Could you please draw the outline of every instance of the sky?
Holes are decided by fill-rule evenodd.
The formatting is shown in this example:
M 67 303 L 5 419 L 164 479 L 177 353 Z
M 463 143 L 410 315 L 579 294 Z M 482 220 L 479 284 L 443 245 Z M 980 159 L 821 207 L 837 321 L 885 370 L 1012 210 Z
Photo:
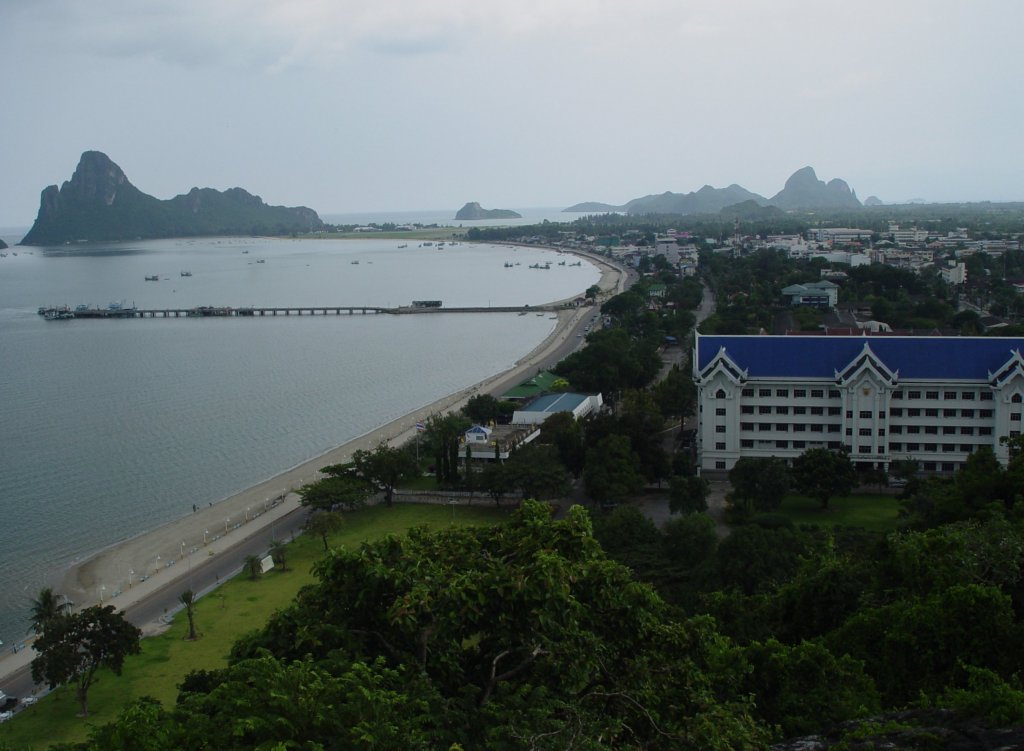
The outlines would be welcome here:
M 28 227 L 36 217 L 41 189 L 69 179 L 83 150 L 104 151 L 139 189 L 164 200 L 197 187 L 242 187 L 274 205 L 307 205 L 321 214 L 455 209 L 472 200 L 488 208 L 559 207 L 587 200 L 618 204 L 647 194 L 738 184 L 770 198 L 791 173 L 809 164 L 821 179 L 844 178 L 861 199 L 949 201 L 1024 200 L 1024 153 L 1020 136 L 1024 110 L 1024 1 L 1012 0 L 516 0 L 0 0 L 0 227 Z

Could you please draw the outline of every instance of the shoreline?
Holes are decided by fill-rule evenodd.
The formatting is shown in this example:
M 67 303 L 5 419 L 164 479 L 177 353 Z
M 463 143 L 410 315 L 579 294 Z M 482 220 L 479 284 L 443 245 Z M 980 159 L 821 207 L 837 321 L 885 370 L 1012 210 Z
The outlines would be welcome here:
M 171 580 L 182 573 L 182 563 L 190 567 L 196 556 L 203 560 L 235 546 L 300 506 L 296 489 L 321 477 L 319 468 L 348 461 L 356 450 L 369 450 L 384 442 L 391 446 L 401 446 L 416 435 L 415 425 L 431 415 L 447 413 L 461 408 L 469 398 L 479 393 L 501 392 L 519 383 L 538 362 L 564 343 L 581 319 L 591 314 L 593 307 L 585 306 L 559 311 L 557 321 L 550 334 L 511 367 L 464 389 L 440 398 L 362 435 L 241 491 L 177 519 L 108 546 L 69 566 L 63 576 L 57 591 L 68 596 L 77 606 L 112 601 L 122 609 L 129 607 L 140 584 L 154 577 Z M 621 289 L 626 272 L 603 258 L 559 248 L 550 248 L 565 253 L 572 253 L 595 265 L 601 274 L 598 284 L 604 292 L 615 292 Z

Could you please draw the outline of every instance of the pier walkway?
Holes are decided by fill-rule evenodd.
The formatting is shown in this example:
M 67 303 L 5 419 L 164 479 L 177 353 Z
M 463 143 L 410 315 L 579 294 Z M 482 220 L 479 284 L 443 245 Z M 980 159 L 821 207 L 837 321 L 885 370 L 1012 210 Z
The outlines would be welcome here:
M 502 307 L 433 307 L 403 306 L 395 308 L 368 306 L 323 305 L 290 307 L 269 306 L 265 307 L 246 307 L 206 306 L 190 308 L 169 308 L 151 309 L 129 308 L 94 308 L 42 307 L 38 312 L 48 320 L 87 319 L 240 317 L 289 316 L 309 316 L 386 314 L 390 315 L 458 313 L 538 313 L 554 312 L 573 306 L 564 304 L 549 304 L 540 306 Z

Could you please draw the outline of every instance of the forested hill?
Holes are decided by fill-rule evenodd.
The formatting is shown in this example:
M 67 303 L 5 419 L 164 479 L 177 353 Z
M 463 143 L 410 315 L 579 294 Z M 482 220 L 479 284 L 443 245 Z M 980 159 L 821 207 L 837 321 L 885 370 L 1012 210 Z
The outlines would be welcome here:
M 223 192 L 208 188 L 194 188 L 188 193 L 164 201 L 144 193 L 131 184 L 120 167 L 99 151 L 86 151 L 82 156 L 72 178 L 61 186 L 51 185 L 42 191 L 39 213 L 32 228 L 22 241 L 22 245 L 42 245 L 84 241 L 109 241 L 211 235 L 289 234 L 319 229 L 324 225 L 314 210 L 304 207 L 267 206 L 261 199 L 240 188 L 232 188 Z

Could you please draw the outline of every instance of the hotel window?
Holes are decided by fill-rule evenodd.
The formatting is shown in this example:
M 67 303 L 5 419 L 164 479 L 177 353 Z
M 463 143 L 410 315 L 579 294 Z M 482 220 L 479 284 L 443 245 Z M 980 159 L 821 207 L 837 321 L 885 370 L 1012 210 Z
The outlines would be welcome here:
M 957 392 L 953 391 L 945 391 L 944 394 L 944 400 L 955 400 L 957 397 Z
M 778 397 L 789 397 L 789 389 L 777 389 L 775 395 Z
M 823 415 L 824 411 L 823 407 L 811 407 L 810 410 L 811 415 Z
M 921 399 L 921 391 L 914 391 L 909 391 L 907 397 L 909 399 Z
M 981 401 L 989 401 L 993 400 L 993 396 L 992 392 L 988 391 L 981 392 L 979 397 Z M 973 399 L 973 393 L 970 398 Z M 970 393 L 969 391 L 964 393 Z
M 763 406 L 759 406 L 758 411 L 759 414 L 771 414 L 771 407 L 762 405 Z
M 929 408 L 925 410 L 925 417 L 938 417 L 938 409 Z
M 727 398 L 727 394 L 726 393 L 723 389 L 719 389 L 715 394 L 715 398 L 719 399 L 723 399 Z
M 845 433 L 845 435 L 850 436 L 853 434 L 853 429 L 851 428 L 846 428 Z
M 859 414 L 860 419 L 872 419 L 872 412 L 868 410 L 861 410 Z M 851 414 L 847 416 L 852 416 Z
M 716 408 L 715 413 L 718 416 L 725 416 L 726 414 L 726 408 Z
M 968 392 L 966 391 L 961 393 L 961 398 L 964 400 L 974 400 L 975 396 L 975 392 Z M 984 399 L 986 395 L 982 394 L 982 399 Z M 989 391 L 989 398 L 991 398 L 991 394 Z
M 862 454 L 871 453 L 871 446 L 867 445 L 858 445 L 858 452 Z
M 822 398 L 824 395 L 824 391 L 821 389 L 812 389 L 810 393 L 812 398 Z
M 931 400 L 937 400 L 939 397 L 939 391 L 927 391 L 925 398 Z
M 903 427 L 899 425 L 890 426 L 890 434 L 902 434 L 903 430 Z
M 789 407 L 785 406 L 778 406 L 775 410 L 777 414 L 789 414 Z
M 973 450 L 973 446 L 970 444 L 961 444 L 959 448 L 960 452 L 969 453 Z
M 917 451 L 921 448 L 919 443 L 915 443 L 911 442 L 913 443 L 907 443 L 907 451 Z
M 960 427 L 960 435 L 974 435 L 974 427 Z
M 907 417 L 916 417 L 920 416 L 921 412 L 920 408 L 911 408 L 907 410 Z
M 878 418 L 881 419 L 885 419 L 886 417 L 886 413 L 884 410 L 878 412 Z
M 942 434 L 947 435 L 952 435 L 957 433 L 956 426 L 943 426 Z
M 726 448 L 726 443 L 724 442 L 716 442 L 715 446 L 716 450 L 725 450 Z
M 829 398 L 841 398 L 841 394 L 839 390 L 830 389 L 828 393 Z
M 1011 413 L 1009 416 L 1010 421 L 1017 422 L 1021 421 L 1021 414 L 1019 413 Z
M 902 390 L 897 390 L 893 392 L 892 397 L 894 399 L 902 399 L 904 395 Z
M 828 433 L 840 433 L 842 428 L 841 424 L 828 424 Z
M 794 432 L 806 432 L 806 424 L 800 423 L 796 423 L 792 426 Z
M 807 394 L 806 389 L 794 389 L 793 394 L 795 398 L 805 398 Z
M 782 432 L 789 432 L 789 424 L 785 423 L 778 423 L 775 427 L 777 431 Z
M 946 453 L 955 452 L 956 450 L 956 444 L 942 444 L 942 451 Z
M 883 428 L 879 428 L 878 431 L 878 435 L 881 436 L 885 436 L 887 431 Z
M 938 426 L 925 426 L 924 430 L 925 434 L 929 434 L 936 435 L 938 434 Z
M 803 415 L 807 413 L 807 408 L 802 406 L 793 407 L 793 415 Z
M 957 409 L 943 409 L 943 417 L 957 417 Z
M 753 397 L 754 395 L 754 389 L 750 388 L 744 388 L 741 393 L 743 397 Z
M 759 397 L 770 397 L 772 393 L 770 389 L 759 389 L 758 394 Z
M 837 407 L 828 407 L 828 414 L 831 416 L 837 416 L 841 414 L 841 408 Z
M 890 452 L 897 452 L 902 450 L 902 443 L 889 443 L 889 448 Z
M 941 467 L 943 472 L 951 472 L 955 471 L 956 464 L 951 462 L 942 462 Z
M 925 471 L 936 471 L 936 462 L 924 462 L 923 466 Z
M 752 449 L 754 445 L 754 441 L 749 439 L 741 440 L 741 448 L 745 448 Z
M 726 462 L 723 460 L 717 460 L 715 463 L 715 468 L 719 470 L 725 470 L 726 468 Z
M 753 414 L 754 410 L 753 405 L 742 405 L 741 410 L 741 414 Z
M 993 410 L 979 410 L 979 417 L 984 419 L 993 417 Z
M 872 432 L 870 428 L 860 428 L 857 433 L 861 436 L 871 436 Z
M 823 427 L 825 426 L 818 424 L 811 424 L 810 427 L 810 432 L 817 432 L 819 433 L 824 432 Z
M 781 449 L 787 449 L 788 447 L 788 441 L 784 440 L 777 440 L 776 443 L 776 448 Z
M 889 410 L 892 417 L 903 417 L 903 408 L 893 408 Z
M 972 409 L 965 409 L 961 411 L 961 417 L 966 418 L 973 418 L 975 415 L 975 411 Z
M 937 451 L 937 443 L 924 443 L 924 450 L 927 452 L 933 452 Z
M 992 427 L 978 427 L 978 436 L 992 436 Z
M 920 433 L 920 426 L 915 425 L 906 426 L 906 432 L 910 434 L 916 434 Z
M 749 422 L 743 422 L 739 425 L 741 430 L 754 430 L 754 424 Z
M 758 423 L 758 430 L 762 432 L 766 431 L 770 431 L 772 428 L 772 423 Z
M 806 442 L 801 440 L 794 440 L 792 444 L 794 449 L 804 449 L 806 445 Z
M 1022 398 L 1020 394 L 1015 394 L 1010 398 L 1011 403 L 1020 403 L 1022 402 Z
M 726 431 L 726 426 L 724 425 L 717 425 L 714 430 L 718 433 L 725 433 Z

